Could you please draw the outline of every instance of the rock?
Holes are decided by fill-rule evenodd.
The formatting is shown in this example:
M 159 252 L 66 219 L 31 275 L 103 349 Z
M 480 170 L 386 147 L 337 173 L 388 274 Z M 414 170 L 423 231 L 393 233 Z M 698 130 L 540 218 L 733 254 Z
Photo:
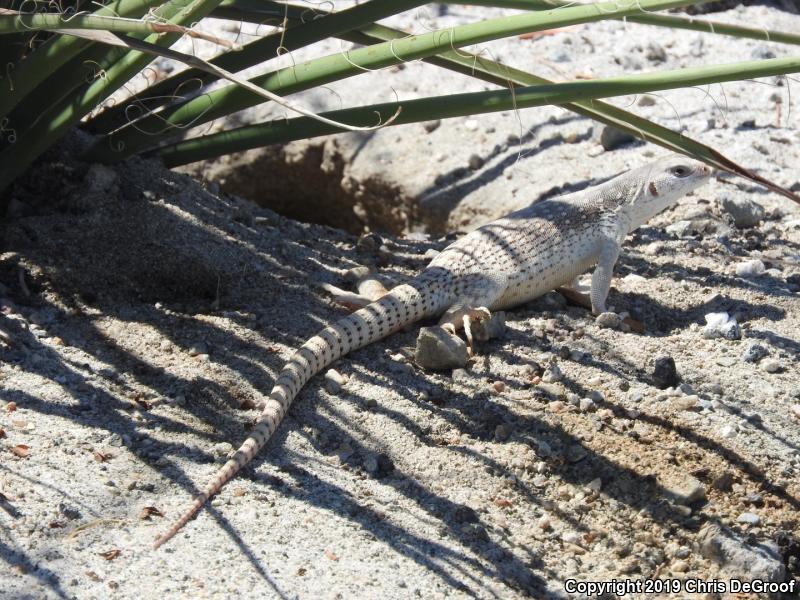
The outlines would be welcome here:
M 546 383 L 554 383 L 562 380 L 564 376 L 557 364 L 552 363 L 544 373 L 541 379 Z
M 731 491 L 733 482 L 734 481 L 732 473 L 726 471 L 721 474 L 715 478 L 712 482 L 712 487 L 718 490 L 723 491 Z
M 783 582 L 785 577 L 785 568 L 778 546 L 770 541 L 750 544 L 734 533 L 715 524 L 711 524 L 704 527 L 698 534 L 697 539 L 702 556 L 716 562 L 727 573 L 740 579 L 750 581 L 757 579 L 773 582 Z
M 762 275 L 767 270 L 764 264 L 760 259 L 755 259 L 742 262 L 737 264 L 735 272 L 738 277 L 754 277 Z
M 589 398 L 585 397 L 580 399 L 579 403 L 579 407 L 582 412 L 586 412 L 594 410 L 595 406 L 595 402 Z
M 362 252 L 369 253 L 375 253 L 383 244 L 383 239 L 377 233 L 368 233 L 360 236 L 356 244 L 356 249 Z
M 605 312 L 598 315 L 595 320 L 598 326 L 602 328 L 617 329 L 621 326 L 622 321 L 617 313 L 611 312 Z
M 677 238 L 682 238 L 687 236 L 692 233 L 693 228 L 692 226 L 692 222 L 688 220 L 681 220 L 666 226 L 665 232 Z
M 742 361 L 750 363 L 755 363 L 768 355 L 770 351 L 760 344 L 754 343 L 748 346 L 742 355 Z
M 630 143 L 636 141 L 636 137 L 629 133 L 611 126 L 605 125 L 600 130 L 599 135 L 596 136 L 603 149 L 607 151 L 611 151 Z
M 673 387 L 679 384 L 680 380 L 674 360 L 671 356 L 663 355 L 655 359 L 652 375 L 653 383 L 660 389 L 665 389 L 669 387 Z
M 494 433 L 494 437 L 497 442 L 502 442 L 506 441 L 510 438 L 511 434 L 511 428 L 503 424 L 501 424 L 496 426 Z
M 673 572 L 684 573 L 689 570 L 689 564 L 685 561 L 681 560 L 677 560 L 672 564 L 671 569 Z
M 75 520 L 81 518 L 81 513 L 78 509 L 64 503 L 60 503 L 58 507 L 59 513 L 69 520 Z
M 468 160 L 469 169 L 474 170 L 479 170 L 484 164 L 484 159 L 480 156 L 476 154 L 471 154 Z
M 200 341 L 192 344 L 188 350 L 188 354 L 193 357 L 209 353 L 208 345 L 204 342 Z
M 338 394 L 346 383 L 346 379 L 339 372 L 334 369 L 330 369 L 324 374 L 325 388 L 331 394 Z
M 735 340 L 741 339 L 741 330 L 735 318 L 731 317 L 725 312 L 709 313 L 705 315 L 706 325 L 703 331 L 703 337 L 707 339 L 712 339 L 721 337 L 726 339 Z
M 765 211 L 763 207 L 748 198 L 743 198 L 728 196 L 723 196 L 720 201 L 721 209 L 733 217 L 734 223 L 737 228 L 749 228 L 755 226 L 764 219 Z
M 650 95 L 645 94 L 640 96 L 637 102 L 638 106 L 643 107 L 647 107 L 655 105 L 656 101 L 654 97 Z
M 777 359 L 766 359 L 761 364 L 763 370 L 769 373 L 777 373 L 783 371 L 785 367 L 781 361 Z
M 737 522 L 755 526 L 760 524 L 760 517 L 754 513 L 750 512 L 742 512 L 737 518 Z
M 688 505 L 693 503 L 706 497 L 706 489 L 702 482 L 691 476 L 687 476 L 677 481 L 663 484 L 664 491 L 664 495 L 675 503 L 682 505 Z
M 722 438 L 730 439 L 734 437 L 738 434 L 736 427 L 731 425 L 725 425 L 720 429 L 719 434 Z
M 424 128 L 427 133 L 431 133 L 437 129 L 441 126 L 441 120 L 437 119 L 435 120 L 427 121 L 422 124 Z
M 225 458 L 233 451 L 233 447 L 231 443 L 227 442 L 219 442 L 213 446 L 213 450 L 215 455 L 219 458 Z
M 675 399 L 672 403 L 675 408 L 679 410 L 693 410 L 698 404 L 700 398 L 696 395 L 687 395 Z
M 758 493 L 754 492 L 746 495 L 744 499 L 747 503 L 751 504 L 758 507 L 762 507 L 764 504 L 764 500 L 762 495 Z
M 651 41 L 648 45 L 645 53 L 645 57 L 648 61 L 659 63 L 666 62 L 667 58 L 666 52 L 662 46 L 655 41 Z
M 464 367 L 468 360 L 468 352 L 466 343 L 457 336 L 452 335 L 440 327 L 421 327 L 417 340 L 415 355 L 415 362 L 424 369 L 437 370 L 453 369 Z
M 722 356 L 715 359 L 716 364 L 725 367 L 730 367 L 737 364 L 737 359 L 733 357 L 729 356 Z
M 474 119 L 467 119 L 464 123 L 464 127 L 469 131 L 475 131 L 478 129 L 479 125 L 478 121 Z

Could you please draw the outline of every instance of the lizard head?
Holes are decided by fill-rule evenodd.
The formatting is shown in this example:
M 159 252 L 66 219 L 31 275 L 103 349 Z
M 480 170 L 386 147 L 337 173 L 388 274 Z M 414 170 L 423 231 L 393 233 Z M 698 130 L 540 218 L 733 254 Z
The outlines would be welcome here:
M 712 169 L 704 163 L 678 154 L 674 154 L 638 169 L 634 178 L 639 189 L 630 205 L 631 215 L 635 228 L 644 223 L 652 217 L 672 205 L 680 198 L 704 184 L 712 174 Z

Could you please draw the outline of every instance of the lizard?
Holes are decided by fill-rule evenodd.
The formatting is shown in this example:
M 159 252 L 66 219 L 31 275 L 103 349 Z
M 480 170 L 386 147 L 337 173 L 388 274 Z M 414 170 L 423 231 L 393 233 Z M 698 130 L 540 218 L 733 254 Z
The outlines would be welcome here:
M 420 274 L 318 332 L 293 353 L 276 380 L 262 413 L 247 437 L 188 508 L 154 544 L 156 549 L 170 539 L 266 445 L 301 389 L 316 373 L 347 353 L 384 338 L 420 320 L 443 314 L 440 324 L 452 332 L 463 327 L 469 339 L 470 323 L 488 318 L 490 311 L 500 310 L 524 303 L 572 280 L 594 266 L 589 297 L 593 314 L 605 313 L 613 271 L 625 236 L 708 180 L 713 171 L 703 163 L 675 154 L 622 174 L 599 185 L 573 193 L 538 201 L 477 229 L 452 243 L 436 256 Z

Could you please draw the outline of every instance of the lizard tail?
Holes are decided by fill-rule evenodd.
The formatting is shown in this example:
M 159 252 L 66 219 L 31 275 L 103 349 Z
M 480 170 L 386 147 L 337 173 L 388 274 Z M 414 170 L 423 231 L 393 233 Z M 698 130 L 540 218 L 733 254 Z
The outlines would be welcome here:
M 431 285 L 416 285 L 412 283 L 398 287 L 374 302 L 331 325 L 326 327 L 303 344 L 292 356 L 284 367 L 274 385 L 262 414 L 247 438 L 236 452 L 216 474 L 211 481 L 196 498 L 189 509 L 153 544 L 156 549 L 173 537 L 181 528 L 199 512 L 203 505 L 243 468 L 248 464 L 268 441 L 279 425 L 296 395 L 309 379 L 337 359 L 351 351 L 383 338 L 427 316 L 433 315 L 441 310 L 435 288 Z

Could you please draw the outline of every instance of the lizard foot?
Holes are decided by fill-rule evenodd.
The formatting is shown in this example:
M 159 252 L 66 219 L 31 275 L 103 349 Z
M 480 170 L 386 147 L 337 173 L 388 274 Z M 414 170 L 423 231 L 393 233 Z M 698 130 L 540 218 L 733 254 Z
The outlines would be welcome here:
M 330 294 L 335 302 L 349 309 L 354 310 L 362 308 L 384 296 L 388 291 L 384 285 L 376 278 L 375 274 L 365 267 L 356 267 L 347 273 L 346 278 L 353 282 L 358 292 L 356 293 L 347 291 L 330 284 L 321 284 L 320 287 Z
M 468 355 L 473 357 L 474 353 L 475 340 L 484 341 L 488 338 L 483 327 L 473 332 L 473 324 L 481 325 L 491 319 L 491 313 L 488 308 L 484 307 L 471 308 L 463 307 L 458 307 L 447 311 L 440 321 L 440 326 L 450 334 L 455 335 L 456 331 L 463 327 L 468 345 Z

